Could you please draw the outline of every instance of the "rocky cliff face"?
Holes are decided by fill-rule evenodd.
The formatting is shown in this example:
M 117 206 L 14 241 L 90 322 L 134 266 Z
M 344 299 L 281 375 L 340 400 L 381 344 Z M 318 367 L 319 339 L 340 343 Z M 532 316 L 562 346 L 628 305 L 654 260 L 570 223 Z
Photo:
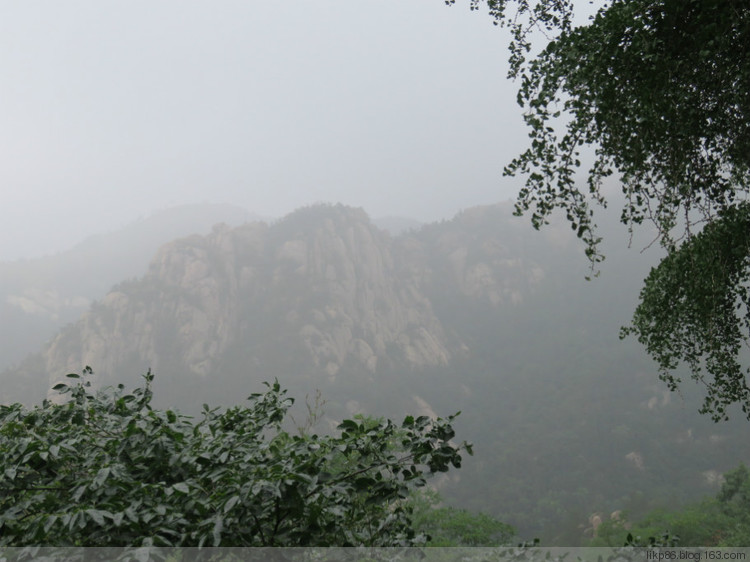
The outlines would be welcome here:
M 268 379 L 269 371 L 291 365 L 332 382 L 352 371 L 372 378 L 385 371 L 427 369 L 449 365 L 454 355 L 468 352 L 460 332 L 445 315 L 445 302 L 471 302 L 495 308 L 520 303 L 544 277 L 544 269 L 517 256 L 517 236 L 508 225 L 508 206 L 480 208 L 462 213 L 453 221 L 394 237 L 375 227 L 363 211 L 341 206 L 314 206 L 296 212 L 271 225 L 257 222 L 234 228 L 218 224 L 208 236 L 191 236 L 161 247 L 143 278 L 120 284 L 48 344 L 41 357 L 50 383 L 89 364 L 107 381 L 121 377 L 123 372 L 150 368 L 160 373 L 212 379 L 240 367 L 251 377 L 255 366 Z
M 538 252 L 526 252 L 524 239 L 527 235 L 526 225 L 512 218 L 510 205 L 496 205 L 472 208 L 461 213 L 448 223 L 430 225 L 412 236 L 401 237 L 399 241 L 402 246 L 413 244 L 412 240 L 418 240 L 418 252 L 432 261 L 433 267 L 423 272 L 414 272 L 422 278 L 426 272 L 432 294 L 442 291 L 494 308 L 504 305 L 522 303 L 528 294 L 533 293 L 545 276 L 544 270 L 537 260 L 540 256 Z M 550 232 L 536 241 L 539 249 L 555 234 Z

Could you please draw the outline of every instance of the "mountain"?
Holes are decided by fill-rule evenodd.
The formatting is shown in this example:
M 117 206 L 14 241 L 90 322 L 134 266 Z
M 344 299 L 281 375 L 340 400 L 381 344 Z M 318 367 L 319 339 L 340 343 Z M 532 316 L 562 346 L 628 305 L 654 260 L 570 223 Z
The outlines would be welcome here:
M 750 456 L 743 420 L 717 425 L 696 414 L 699 402 L 693 387 L 686 384 L 681 395 L 670 394 L 656 378 L 654 367 L 634 342 L 618 340 L 618 327 L 627 322 L 650 259 L 614 245 L 604 249 L 610 260 L 598 280 L 586 283 L 587 264 L 574 233 L 555 222 L 538 233 L 512 214 L 511 204 L 471 208 L 453 219 L 392 235 L 376 226 L 362 210 L 336 205 L 305 207 L 275 222 L 215 226 L 210 233 L 180 238 L 160 247 L 142 276 L 120 282 L 26 361 L 0 375 L 1 400 L 40 401 L 54 381 L 92 365 L 96 384 L 138 384 L 140 373 L 154 369 L 156 402 L 196 414 L 203 402 L 234 405 L 275 377 L 298 398 L 320 389 L 328 423 L 358 412 L 401 417 L 405 412 L 447 415 L 461 409 L 457 437 L 475 442 L 476 456 L 438 484 L 447 498 L 458 505 L 488 511 L 516 526 L 524 538 L 539 536 L 548 544 L 577 544 L 592 534 L 590 519 L 624 509 L 634 516 L 658 505 L 673 506 L 716 491 L 723 473 Z M 623 234 L 607 223 L 604 239 L 623 240 Z
M 490 308 L 521 303 L 545 275 L 542 266 L 515 256 L 521 231 L 499 231 L 475 244 L 483 226 L 495 223 L 501 207 L 471 210 L 460 215 L 449 230 L 431 228 L 394 238 L 374 226 L 363 211 L 341 206 L 316 206 L 302 209 L 269 226 L 259 221 L 234 228 L 218 224 L 208 236 L 195 235 L 161 246 L 144 277 L 118 284 L 75 323 L 62 330 L 30 364 L 35 365 L 27 376 L 38 376 L 38 359 L 43 360 L 46 385 L 86 365 L 96 365 L 98 376 L 111 383 L 126 370 L 154 369 L 164 379 L 191 377 L 195 384 L 208 381 L 212 387 L 224 377 L 255 380 L 285 369 L 311 380 L 372 379 L 377 375 L 449 366 L 454 355 L 469 352 L 458 331 L 446 327 L 434 310 L 460 298 Z
M 62 327 L 78 319 L 89 307 L 93 300 L 102 298 L 113 285 L 123 280 L 142 276 L 155 252 L 163 244 L 188 234 L 209 232 L 213 225 L 221 222 L 234 225 L 261 218 L 235 206 L 212 204 L 196 204 L 179 206 L 161 210 L 117 230 L 90 237 L 66 252 L 41 258 L 0 263 L 0 311 L 3 321 L 0 331 L 0 369 L 6 368 L 38 349 Z

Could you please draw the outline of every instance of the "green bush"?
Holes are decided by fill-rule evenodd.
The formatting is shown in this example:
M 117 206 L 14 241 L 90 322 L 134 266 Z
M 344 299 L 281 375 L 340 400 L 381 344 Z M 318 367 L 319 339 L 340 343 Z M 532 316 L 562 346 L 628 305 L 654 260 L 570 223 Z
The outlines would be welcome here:
M 147 373 L 145 386 L 127 394 L 122 385 L 94 393 L 83 379 L 72 386 L 60 383 L 54 389 L 69 398 L 63 405 L 47 401 L 29 411 L 17 403 L 0 409 L 0 546 L 352 546 L 356 545 L 387 546 L 423 544 L 427 537 L 414 531 L 407 499 L 413 491 L 425 485 L 428 475 L 461 466 L 461 451 L 471 452 L 470 444 L 452 445 L 454 416 L 435 420 L 407 416 L 400 426 L 388 420 L 371 423 L 345 419 L 334 436 L 290 435 L 281 425 L 293 401 L 275 381 L 264 394 L 251 394 L 248 405 L 220 412 L 205 405 L 200 422 L 171 410 L 161 411 L 151 408 L 153 374 Z

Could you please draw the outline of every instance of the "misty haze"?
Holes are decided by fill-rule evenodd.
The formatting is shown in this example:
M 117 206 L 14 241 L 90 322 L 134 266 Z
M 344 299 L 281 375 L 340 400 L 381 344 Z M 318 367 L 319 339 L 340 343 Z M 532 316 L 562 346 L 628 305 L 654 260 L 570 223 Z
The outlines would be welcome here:
M 0 473 L 0 546 L 47 543 L 74 546 L 142 544 L 146 528 L 158 545 L 228 545 L 231 525 L 278 531 L 278 539 L 238 539 L 245 546 L 412 545 L 428 534 L 437 546 L 490 546 L 538 540 L 545 546 L 618 546 L 630 530 L 652 534 L 708 526 L 698 513 L 715 513 L 731 482 L 750 490 L 748 421 L 738 404 L 720 424 L 699 413 L 705 396 L 684 368 L 678 392 L 660 380 L 658 367 L 635 337 L 620 338 L 621 327 L 630 324 L 645 279 L 665 256 L 650 225 L 632 235 L 620 222 L 621 188 L 614 176 L 603 184 L 611 205 L 596 216 L 604 260 L 593 280 L 585 245 L 560 211 L 537 231 L 527 216 L 514 216 L 514 201 L 525 179 L 502 174 L 528 138 L 507 61 L 508 32 L 492 25 L 485 12 L 440 2 L 272 3 L 129 2 L 110 5 L 83 0 L 59 5 L 26 2 L 0 7 L 0 67 L 4 69 L 0 113 L 0 409 L 0 456 L 24 459 Z M 245 482 L 201 496 L 200 478 L 221 482 L 245 445 L 238 420 L 257 428 L 258 458 L 279 457 Z M 49 445 L 63 434 L 43 419 L 79 430 L 103 452 L 75 471 L 67 458 L 80 445 Z M 126 468 L 150 443 L 166 449 L 153 481 L 138 483 Z M 289 501 L 289 512 L 263 528 L 253 502 L 271 504 Z M 736 500 L 721 523 L 750 530 L 747 506 Z M 134 500 L 137 486 L 181 503 L 175 510 Z M 43 494 L 70 483 L 71 505 L 61 508 Z M 292 476 L 273 476 L 307 454 Z M 342 497 L 312 509 L 306 502 Z M 364 478 L 363 461 L 379 468 Z M 39 490 L 38 499 L 22 498 L 22 491 Z

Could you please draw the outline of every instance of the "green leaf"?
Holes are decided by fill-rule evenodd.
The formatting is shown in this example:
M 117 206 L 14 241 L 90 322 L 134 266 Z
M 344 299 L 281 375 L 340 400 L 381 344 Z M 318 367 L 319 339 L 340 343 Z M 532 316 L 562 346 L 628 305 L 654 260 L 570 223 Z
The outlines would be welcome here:
M 338 425 L 337 429 L 344 431 L 357 431 L 359 426 L 355 421 L 349 419 L 345 419 Z
M 99 525 L 103 525 L 105 521 L 104 517 L 106 512 L 100 510 L 94 509 L 88 509 L 84 512 L 89 515 L 94 522 Z
M 124 511 L 125 516 L 128 517 L 129 520 L 134 523 L 138 523 L 140 519 L 137 513 L 133 507 L 134 506 L 128 506 Z
M 50 530 L 55 524 L 59 519 L 57 515 L 51 515 L 46 518 L 43 529 L 45 533 L 49 533 Z
M 104 467 L 99 470 L 94 478 L 93 483 L 94 488 L 98 488 L 102 486 L 108 477 L 110 473 L 110 467 Z
M 225 504 L 223 509 L 223 513 L 225 514 L 229 512 L 240 500 L 240 496 L 236 495 L 230 498 Z
M 223 518 L 217 514 L 214 520 L 214 524 L 212 532 L 213 542 L 213 546 L 217 547 L 221 545 L 221 536 L 223 529 Z

